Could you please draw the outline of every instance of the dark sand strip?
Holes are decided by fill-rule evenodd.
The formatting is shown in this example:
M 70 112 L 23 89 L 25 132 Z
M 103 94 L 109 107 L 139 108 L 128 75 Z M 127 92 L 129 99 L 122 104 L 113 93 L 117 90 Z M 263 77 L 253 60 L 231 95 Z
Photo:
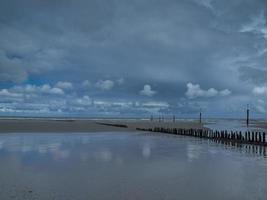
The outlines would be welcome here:
M 203 128 L 203 126 L 196 122 L 184 122 L 184 121 L 172 123 L 173 122 L 155 122 L 136 120 L 137 121 L 121 120 L 120 121 L 114 120 L 97 120 L 99 121 L 91 120 L 49 120 L 43 119 L 45 120 L 36 119 L 32 120 L 28 119 L 0 119 L 0 133 L 25 132 L 37 132 L 35 133 L 42 132 L 99 132 L 136 131 L 136 128 L 152 128 L 156 127 L 175 128 Z M 103 124 L 116 124 L 125 125 L 125 127 L 109 126 Z

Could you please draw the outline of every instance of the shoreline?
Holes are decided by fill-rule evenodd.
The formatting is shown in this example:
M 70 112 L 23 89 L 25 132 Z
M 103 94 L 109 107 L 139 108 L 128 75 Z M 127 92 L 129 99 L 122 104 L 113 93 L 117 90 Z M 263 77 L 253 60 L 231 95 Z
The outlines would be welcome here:
M 28 119 L 0 119 L 0 133 L 30 133 L 37 132 L 35 133 L 54 132 L 102 132 L 125 131 L 136 131 L 136 128 L 153 128 L 159 126 L 169 128 L 191 128 L 204 129 L 203 124 L 196 122 L 176 121 L 178 122 L 154 122 L 143 120 L 83 120 L 69 120 L 71 119 L 59 120 L 35 119 L 36 120 Z M 106 124 L 111 124 L 115 125 L 118 124 L 121 126 L 110 126 Z

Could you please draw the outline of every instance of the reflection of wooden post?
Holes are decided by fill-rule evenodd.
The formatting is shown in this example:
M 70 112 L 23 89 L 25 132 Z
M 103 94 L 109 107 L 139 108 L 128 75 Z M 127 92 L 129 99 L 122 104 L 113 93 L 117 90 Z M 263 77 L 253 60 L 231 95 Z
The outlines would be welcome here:
M 173 115 L 173 120 L 174 124 L 175 122 L 176 118 L 175 120 L 175 115 Z
M 247 105 L 247 116 L 246 123 L 248 127 L 249 125 L 249 105 Z

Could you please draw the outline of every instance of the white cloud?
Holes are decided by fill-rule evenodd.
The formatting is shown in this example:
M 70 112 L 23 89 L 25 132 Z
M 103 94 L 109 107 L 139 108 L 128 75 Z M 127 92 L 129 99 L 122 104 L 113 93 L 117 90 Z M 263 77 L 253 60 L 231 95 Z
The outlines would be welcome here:
M 83 96 L 82 98 L 78 98 L 72 101 L 71 104 L 75 106 L 86 106 L 84 107 L 88 106 L 91 106 L 92 104 L 92 99 L 87 96 Z
M 109 90 L 113 88 L 114 86 L 114 82 L 110 80 L 100 80 L 96 83 L 96 87 L 102 90 Z
M 227 96 L 231 94 L 231 91 L 227 89 L 225 89 L 219 92 L 221 96 Z
M 10 89 L 11 90 L 18 93 L 27 94 L 39 94 L 37 93 L 46 94 L 59 95 L 63 95 L 64 93 L 64 91 L 60 88 L 55 87 L 51 87 L 49 84 L 45 84 L 40 86 L 32 85 L 29 84 L 25 86 L 16 86 Z
M 65 81 L 61 81 L 57 82 L 58 83 L 54 86 L 57 88 L 59 88 L 65 90 L 72 90 L 73 88 L 73 84 L 69 82 Z
M 267 95 L 267 86 L 260 86 L 262 87 L 258 86 L 260 87 L 254 87 L 253 92 L 252 90 L 253 94 L 258 95 Z
M 85 80 L 82 82 L 82 86 L 86 88 L 87 88 L 91 86 L 91 82 L 89 80 Z
M 0 90 L 0 96 L 3 97 L 8 97 L 13 98 L 22 97 L 22 95 L 17 93 L 13 93 L 11 92 L 7 89 L 4 89 Z
M 147 102 L 140 104 L 144 107 L 156 107 L 165 108 L 169 107 L 169 104 L 166 102 Z
M 150 85 L 146 84 L 146 86 L 145 84 L 143 90 L 140 91 L 141 96 L 142 95 L 151 97 L 152 96 L 157 93 L 155 92 L 157 91 L 153 91 Z
M 222 96 L 227 96 L 231 94 L 231 91 L 227 89 L 226 89 L 219 91 L 213 88 L 206 90 L 201 89 L 199 84 L 196 84 L 188 83 L 187 86 L 186 96 L 190 99 L 192 99 L 200 97 L 214 97 L 219 95 Z
M 62 89 L 54 87 L 52 87 L 48 84 L 46 84 L 40 87 L 36 87 L 41 90 L 39 91 L 42 93 L 50 94 L 61 95 L 65 94 L 64 93 L 64 91 Z
M 267 38 L 267 28 L 266 23 L 265 14 L 266 13 L 262 12 L 258 14 L 260 15 L 255 16 L 251 19 L 250 23 L 243 25 L 241 29 L 240 28 L 240 32 L 247 33 L 245 32 L 250 32 L 255 34 L 259 34 L 263 36 L 266 40 Z
M 122 85 L 124 82 L 124 78 L 121 78 L 117 80 L 118 85 Z
M 209 9 L 213 9 L 212 2 L 212 0 L 195 0 L 196 3 L 205 7 Z

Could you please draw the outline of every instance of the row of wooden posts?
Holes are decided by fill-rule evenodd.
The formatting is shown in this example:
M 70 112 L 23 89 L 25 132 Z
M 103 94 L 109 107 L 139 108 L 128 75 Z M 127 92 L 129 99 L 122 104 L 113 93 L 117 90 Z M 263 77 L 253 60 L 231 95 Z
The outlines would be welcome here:
M 267 146 L 266 139 L 266 134 L 265 132 L 261 132 L 247 131 L 243 133 L 240 131 L 232 131 L 222 130 L 222 131 L 206 129 L 191 129 L 171 128 L 156 127 L 154 128 L 147 128 L 149 129 L 141 128 L 137 128 L 137 130 L 166 133 L 169 134 L 182 135 L 195 137 L 207 139 L 217 140 L 221 140 L 239 143 L 250 144 Z
M 250 114 L 249 105 L 247 105 L 246 116 L 246 125 L 249 126 L 249 122 L 250 120 L 249 118 Z M 199 116 L 199 122 L 202 123 L 202 112 L 200 109 Z M 164 116 L 159 116 L 158 119 L 159 122 L 164 122 L 164 118 L 165 120 Z M 150 117 L 150 121 L 154 121 L 154 117 L 152 114 Z M 177 116 L 173 115 L 172 120 L 174 122 L 176 121 L 176 117 Z
M 176 116 L 174 115 L 173 114 L 172 118 L 166 118 L 163 116 L 159 116 L 158 119 L 156 118 L 152 115 L 151 114 L 150 119 L 151 122 L 156 121 L 160 122 L 169 121 L 167 120 L 174 122 L 176 122 Z M 200 111 L 199 118 L 199 122 L 202 123 L 202 114 Z

